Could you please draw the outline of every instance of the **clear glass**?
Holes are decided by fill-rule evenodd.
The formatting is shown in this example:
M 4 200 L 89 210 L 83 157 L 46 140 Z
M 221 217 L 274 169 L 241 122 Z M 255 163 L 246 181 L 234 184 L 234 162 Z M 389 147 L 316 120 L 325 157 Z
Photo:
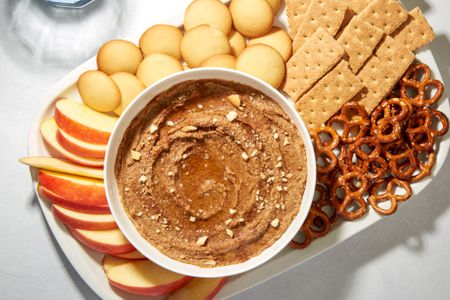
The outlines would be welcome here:
M 118 35 L 118 31 L 120 27 L 121 13 L 125 1 L 117 0 L 83 0 L 79 1 L 71 0 L 54 1 L 40 0 L 14 0 L 7 3 L 7 34 L 34 63 L 48 64 L 66 67 L 76 66 L 92 56 L 102 43 Z

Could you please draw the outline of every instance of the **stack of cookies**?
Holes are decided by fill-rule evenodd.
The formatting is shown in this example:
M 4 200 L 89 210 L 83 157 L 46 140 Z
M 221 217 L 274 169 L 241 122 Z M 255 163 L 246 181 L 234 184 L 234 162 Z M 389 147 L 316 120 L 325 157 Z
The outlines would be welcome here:
M 398 0 L 286 0 L 286 8 L 293 44 L 294 54 L 287 64 L 287 74 L 282 89 L 294 101 L 301 116 L 310 130 L 319 128 L 347 102 L 351 100 L 358 100 L 369 114 L 385 98 L 415 59 L 414 51 L 433 40 L 434 33 L 418 7 L 408 13 Z
M 273 26 L 274 19 L 281 9 L 282 0 L 233 0 L 227 5 L 219 0 L 194 0 L 185 11 L 183 28 L 164 24 L 153 25 L 142 34 L 138 46 L 126 40 L 113 40 L 106 43 L 99 49 L 97 56 L 98 70 L 89 71 L 81 75 L 78 84 L 80 95 L 86 105 L 100 112 L 113 112 L 119 116 L 131 101 L 144 89 L 165 76 L 191 68 L 208 67 L 218 67 L 236 69 L 253 75 L 278 88 L 285 77 L 286 63 L 292 55 L 292 41 L 287 31 L 279 27 Z

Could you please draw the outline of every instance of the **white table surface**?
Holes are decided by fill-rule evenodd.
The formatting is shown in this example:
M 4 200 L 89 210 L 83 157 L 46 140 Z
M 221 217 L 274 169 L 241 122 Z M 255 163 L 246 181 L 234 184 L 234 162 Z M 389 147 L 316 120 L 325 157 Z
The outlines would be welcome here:
M 288 272 L 233 298 L 240 299 L 450 299 L 450 179 L 450 157 L 439 174 L 426 190 L 415 197 L 413 201 L 401 207 L 397 214 L 386 218 L 377 224 L 331 250 Z M 16 50 L 17 44 L 5 36 L 8 25 L 4 16 L 9 1 L 3 0 L 0 5 L 0 121 L 0 299 L 94 299 L 98 298 L 79 277 L 58 247 L 43 218 L 32 189 L 28 169 L 17 162 L 19 158 L 26 155 L 28 130 L 38 100 L 48 89 L 71 68 L 42 65 Z M 450 0 L 403 0 L 408 9 L 419 6 L 435 29 L 437 37 L 431 46 L 445 82 L 450 89 Z M 123 17 L 119 25 L 117 35 L 126 36 L 143 21 L 162 21 L 177 11 L 182 11 L 190 0 L 135 0 L 123 2 Z

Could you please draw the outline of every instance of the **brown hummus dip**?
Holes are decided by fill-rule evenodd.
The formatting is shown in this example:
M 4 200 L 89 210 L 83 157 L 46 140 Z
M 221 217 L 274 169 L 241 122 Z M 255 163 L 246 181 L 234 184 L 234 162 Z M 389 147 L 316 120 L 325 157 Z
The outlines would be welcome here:
M 146 240 L 166 255 L 180 261 L 204 267 L 222 266 L 243 262 L 259 254 L 280 238 L 298 213 L 305 186 L 307 172 L 305 147 L 296 127 L 276 102 L 260 92 L 247 86 L 232 82 L 217 80 L 197 80 L 178 84 L 154 98 L 132 122 L 123 137 L 115 164 L 115 172 L 124 208 L 140 233 Z

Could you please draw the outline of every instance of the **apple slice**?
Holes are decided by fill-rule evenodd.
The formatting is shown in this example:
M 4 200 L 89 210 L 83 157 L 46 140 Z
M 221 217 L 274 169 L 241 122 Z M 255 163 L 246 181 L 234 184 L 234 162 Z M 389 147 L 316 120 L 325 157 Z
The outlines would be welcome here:
M 92 167 L 103 167 L 104 163 L 104 159 L 95 159 L 82 157 L 73 153 L 68 151 L 60 145 L 57 139 L 57 133 L 58 127 L 54 119 L 48 119 L 41 124 L 41 134 L 47 144 L 56 152 L 60 155 L 76 163 L 87 166 Z
M 115 254 L 128 253 L 133 251 L 136 249 L 129 242 L 118 228 L 106 230 L 96 231 L 79 229 L 69 226 L 67 226 L 68 229 L 75 238 L 80 242 L 89 248 L 96 251 L 107 254 Z
M 172 272 L 161 267 L 147 259 L 143 260 L 130 260 L 117 258 L 109 256 L 105 256 L 103 260 L 103 268 L 111 285 L 127 292 L 139 295 L 148 296 L 157 296 L 166 295 L 180 288 L 189 282 L 190 277 Z
M 110 136 L 118 118 L 110 115 L 98 112 L 88 107 L 82 103 L 73 101 L 66 99 L 56 101 L 55 119 L 60 128 L 72 136 L 78 139 L 89 143 L 100 144 L 107 144 Z
M 103 214 L 110 213 L 109 207 L 107 204 L 103 205 L 93 205 L 90 203 L 86 203 L 83 201 L 75 201 L 72 199 L 67 199 L 60 196 L 39 185 L 37 189 L 40 195 L 45 198 L 53 204 L 59 205 L 64 207 L 70 209 L 77 211 L 86 213 L 99 214 Z
M 52 209 L 53 215 L 59 220 L 66 225 L 76 228 L 80 229 L 93 230 L 104 230 L 117 228 L 114 218 L 111 214 L 95 214 L 83 213 L 68 209 L 58 205 L 53 204 Z
M 33 167 L 41 169 L 69 174 L 99 179 L 103 180 L 103 170 L 101 169 L 82 166 L 73 163 L 66 159 L 62 159 L 49 157 L 26 157 L 19 160 L 23 164 Z
M 96 144 L 88 143 L 78 139 L 71 136 L 60 128 L 59 128 L 57 132 L 57 140 L 62 147 L 68 151 L 80 156 L 88 158 L 97 158 L 104 159 L 106 150 L 106 145 L 100 144 Z
M 140 253 L 140 252 L 136 250 L 137 251 L 129 252 L 131 253 L 120 254 L 114 255 L 115 257 L 125 259 L 131 260 L 135 260 L 146 259 L 146 257 Z
M 226 282 L 226 278 L 193 278 L 189 283 L 182 288 L 176 291 L 167 298 L 167 300 L 182 300 L 186 299 L 193 300 L 212 300 L 218 293 L 222 288 Z
M 105 193 L 103 181 L 95 179 L 70 175 L 66 174 L 42 170 L 39 170 L 38 175 L 39 188 L 38 189 L 42 196 L 46 197 L 52 203 L 71 209 L 78 211 L 90 213 L 109 213 L 109 209 Z
M 100 180 L 66 174 L 43 170 L 39 170 L 38 175 L 38 180 L 41 186 L 54 193 L 64 198 L 73 200 L 75 202 L 83 202 L 94 206 L 103 205 L 107 205 L 104 183 Z

